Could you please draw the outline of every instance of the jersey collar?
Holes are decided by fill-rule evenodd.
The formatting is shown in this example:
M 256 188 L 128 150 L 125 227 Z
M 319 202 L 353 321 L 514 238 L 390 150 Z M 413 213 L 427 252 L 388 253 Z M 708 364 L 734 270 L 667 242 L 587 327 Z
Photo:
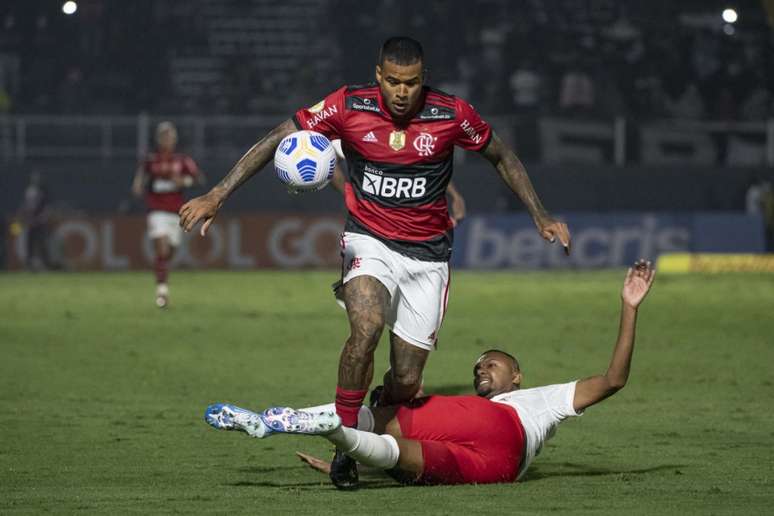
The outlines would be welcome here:
M 384 101 L 381 90 L 377 82 L 376 84 L 377 88 L 377 96 L 378 106 L 383 117 L 391 121 L 397 125 L 409 125 L 412 121 L 417 119 L 419 115 L 424 109 L 428 88 L 427 86 L 423 86 L 420 96 L 418 108 L 411 118 L 404 120 L 395 119 Z

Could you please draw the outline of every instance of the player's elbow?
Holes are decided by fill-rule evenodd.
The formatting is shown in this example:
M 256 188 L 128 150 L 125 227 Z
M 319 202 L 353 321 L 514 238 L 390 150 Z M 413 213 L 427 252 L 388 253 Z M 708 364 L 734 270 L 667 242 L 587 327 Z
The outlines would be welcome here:
M 608 377 L 608 390 L 610 395 L 614 394 L 625 387 L 627 380 L 624 376 L 614 376 L 612 377 Z

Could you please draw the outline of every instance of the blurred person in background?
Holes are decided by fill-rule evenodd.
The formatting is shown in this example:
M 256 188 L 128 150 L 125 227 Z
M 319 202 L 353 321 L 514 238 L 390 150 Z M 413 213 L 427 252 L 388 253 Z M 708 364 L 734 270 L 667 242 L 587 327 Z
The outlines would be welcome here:
M 527 113 L 532 114 L 538 110 L 543 89 L 543 80 L 537 67 L 531 58 L 523 61 L 514 71 L 510 77 L 509 82 L 512 99 L 513 104 L 518 114 Z
M 12 108 L 12 100 L 10 95 L 6 89 L 0 83 L 0 114 L 6 114 L 10 112 Z
M 154 270 L 156 282 L 156 305 L 161 308 L 167 307 L 169 299 L 169 263 L 182 240 L 182 234 L 177 213 L 184 201 L 182 191 L 187 188 L 204 184 L 204 176 L 193 159 L 185 154 L 175 153 L 178 137 L 177 130 L 172 122 L 164 121 L 157 126 L 156 133 L 157 150 L 146 157 L 138 166 L 132 186 L 132 193 L 137 197 L 144 197 L 148 213 L 147 217 L 148 235 L 153 241 L 154 257 Z
M 51 269 L 55 268 L 50 256 L 49 247 L 49 225 L 50 213 L 48 208 L 50 203 L 48 192 L 43 183 L 39 172 L 33 171 L 30 175 L 29 184 L 25 189 L 18 217 L 19 221 L 26 232 L 26 245 L 25 266 L 29 269 Z
M 1 59 L 0 60 L 0 115 L 10 113 L 13 107 L 12 96 L 11 98 L 8 74 Z
M 774 250 L 774 189 L 770 180 L 756 177 L 748 188 L 746 194 L 746 213 L 749 215 L 760 215 L 764 223 L 765 232 L 766 250 L 770 252 Z
M 559 103 L 560 109 L 566 112 L 584 114 L 589 112 L 594 108 L 595 102 L 595 86 L 591 77 L 585 69 L 577 66 L 573 66 L 566 71 L 561 78 L 559 92 Z

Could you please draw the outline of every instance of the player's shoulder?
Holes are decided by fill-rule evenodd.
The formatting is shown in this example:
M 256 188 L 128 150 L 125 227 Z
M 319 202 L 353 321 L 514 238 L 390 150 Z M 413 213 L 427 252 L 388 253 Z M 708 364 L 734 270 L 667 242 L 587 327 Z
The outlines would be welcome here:
M 140 161 L 141 165 L 147 168 L 151 167 L 153 164 L 158 163 L 159 159 L 159 153 L 151 151 L 147 153 Z
M 374 82 L 363 83 L 344 86 L 346 95 L 367 94 L 371 94 L 376 95 L 378 91 L 378 84 Z
M 457 112 L 475 110 L 475 107 L 469 102 L 467 100 L 455 95 L 431 87 L 427 87 L 428 92 L 426 97 L 428 102 L 443 103 L 454 108 Z
M 452 106 L 457 102 L 457 97 L 452 94 L 431 86 L 425 86 L 426 102 L 444 103 Z
M 379 88 L 375 81 L 371 83 L 357 84 L 347 86 L 344 92 L 345 100 L 345 108 L 349 111 L 355 111 L 369 113 L 379 114 L 381 111 L 379 107 L 378 96 Z
M 526 399 L 543 396 L 547 393 L 559 390 L 567 389 L 573 382 L 568 383 L 543 385 L 526 388 L 522 388 L 504 393 L 497 396 L 497 398 L 514 400 L 521 399 Z
M 414 118 L 425 122 L 454 120 L 458 117 L 457 98 L 453 95 L 438 89 L 428 86 L 424 86 L 424 105 Z
M 562 409 L 567 406 L 572 407 L 572 401 L 574 396 L 577 380 L 569 382 L 545 385 L 520 390 L 521 394 L 529 399 L 535 399 L 541 401 L 554 408 Z
M 198 166 L 195 160 L 189 155 L 184 153 L 180 153 L 175 155 L 176 160 L 182 164 L 186 172 L 193 174 L 198 170 Z

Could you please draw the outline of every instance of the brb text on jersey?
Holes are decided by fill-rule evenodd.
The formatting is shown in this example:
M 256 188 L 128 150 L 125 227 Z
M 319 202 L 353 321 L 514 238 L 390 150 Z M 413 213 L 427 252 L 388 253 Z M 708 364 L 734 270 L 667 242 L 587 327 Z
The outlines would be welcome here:
M 395 122 L 385 106 L 378 85 L 369 85 L 341 87 L 312 107 L 299 110 L 293 118 L 298 128 L 322 133 L 330 139 L 340 139 L 347 162 L 347 181 L 345 185 L 345 200 L 349 215 L 346 230 L 370 234 L 401 253 L 423 260 L 444 261 L 449 259 L 452 234 L 445 193 L 453 172 L 453 151 L 455 146 L 474 151 L 483 151 L 491 137 L 491 128 L 466 101 L 428 87 L 423 88 L 420 108 L 410 121 Z

